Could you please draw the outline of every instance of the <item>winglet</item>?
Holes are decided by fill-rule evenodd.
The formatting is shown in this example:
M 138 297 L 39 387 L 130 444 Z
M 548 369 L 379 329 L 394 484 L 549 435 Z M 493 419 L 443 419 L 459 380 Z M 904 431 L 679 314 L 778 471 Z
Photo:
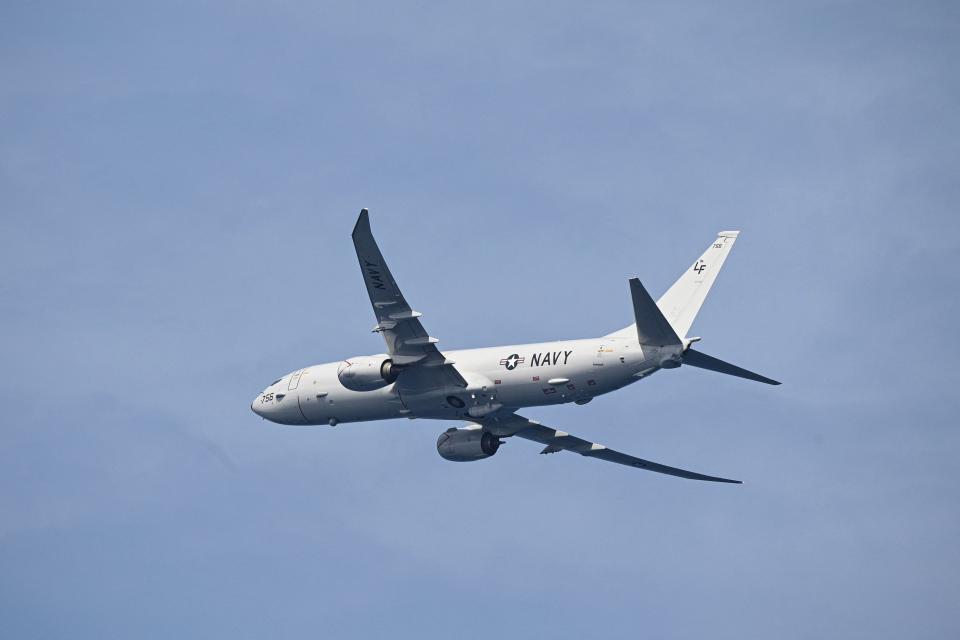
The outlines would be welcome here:
M 369 213 L 367 208 L 362 208 L 351 235 L 356 238 L 358 231 L 364 231 L 371 233 L 369 218 Z

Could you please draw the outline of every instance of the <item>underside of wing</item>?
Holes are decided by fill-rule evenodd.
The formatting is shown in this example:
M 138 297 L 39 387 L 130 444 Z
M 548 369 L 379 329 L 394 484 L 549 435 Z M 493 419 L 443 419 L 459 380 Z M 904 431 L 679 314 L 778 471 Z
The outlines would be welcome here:
M 541 453 L 545 454 L 566 450 L 585 456 L 664 474 L 695 480 L 740 484 L 740 481 L 702 474 L 649 461 L 610 449 L 602 445 L 590 442 L 561 431 L 550 428 L 516 414 L 509 414 L 505 416 L 487 417 L 482 425 L 498 437 L 516 436 L 546 445 Z
M 377 321 L 373 331 L 380 333 L 384 338 L 388 352 L 394 364 L 400 367 L 416 367 L 419 371 L 418 380 L 429 379 L 433 376 L 426 371 L 433 370 L 436 376 L 436 385 L 453 384 L 466 387 L 466 382 L 453 366 L 435 346 L 438 340 L 427 333 L 419 319 L 423 315 L 412 309 L 405 299 L 389 269 L 372 234 L 367 209 L 362 209 L 353 231 L 352 236 L 364 280 Z

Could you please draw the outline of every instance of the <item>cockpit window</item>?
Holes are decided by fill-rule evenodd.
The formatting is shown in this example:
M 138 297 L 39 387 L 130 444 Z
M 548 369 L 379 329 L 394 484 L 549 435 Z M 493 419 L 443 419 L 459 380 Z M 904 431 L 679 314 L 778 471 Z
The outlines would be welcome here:
M 285 394 L 278 393 L 275 397 L 276 397 L 277 402 L 278 402 L 282 401 L 285 396 Z
M 282 378 L 274 381 L 269 385 L 267 386 L 272 386 L 282 381 Z

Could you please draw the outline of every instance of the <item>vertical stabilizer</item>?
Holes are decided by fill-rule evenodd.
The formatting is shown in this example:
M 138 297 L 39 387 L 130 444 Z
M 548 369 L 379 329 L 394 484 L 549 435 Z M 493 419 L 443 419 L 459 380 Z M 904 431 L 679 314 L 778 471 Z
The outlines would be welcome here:
M 723 231 L 701 256 L 670 288 L 656 303 L 680 338 L 686 337 L 692 324 L 738 236 L 740 231 Z
M 685 338 L 694 320 L 739 234 L 739 231 L 722 231 L 700 257 L 670 288 L 655 304 L 669 323 L 676 335 L 681 339 Z M 637 325 L 635 324 L 610 334 L 607 337 L 631 338 L 637 334 Z M 635 298 L 634 296 L 636 314 L 636 295 Z

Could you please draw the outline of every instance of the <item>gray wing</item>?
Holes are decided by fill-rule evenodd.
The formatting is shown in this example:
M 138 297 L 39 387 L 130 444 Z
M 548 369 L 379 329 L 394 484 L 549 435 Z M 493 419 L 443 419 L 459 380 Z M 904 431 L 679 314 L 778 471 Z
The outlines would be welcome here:
M 541 454 L 553 453 L 563 450 L 574 452 L 584 456 L 635 467 L 650 471 L 695 480 L 740 484 L 740 481 L 711 476 L 664 465 L 639 458 L 610 449 L 604 446 L 581 439 L 564 432 L 550 428 L 516 414 L 509 414 L 505 416 L 488 417 L 483 420 L 483 426 L 499 437 L 516 436 L 546 445 Z
M 377 321 L 374 331 L 380 333 L 385 341 L 388 353 L 395 364 L 406 367 L 411 366 L 422 368 L 421 375 L 431 369 L 444 378 L 436 380 L 439 387 L 443 382 L 466 386 L 466 382 L 435 345 L 439 341 L 427 333 L 419 319 L 423 315 L 412 309 L 405 299 L 389 269 L 372 234 L 367 209 L 362 209 L 353 231 L 352 237 L 365 283 Z

